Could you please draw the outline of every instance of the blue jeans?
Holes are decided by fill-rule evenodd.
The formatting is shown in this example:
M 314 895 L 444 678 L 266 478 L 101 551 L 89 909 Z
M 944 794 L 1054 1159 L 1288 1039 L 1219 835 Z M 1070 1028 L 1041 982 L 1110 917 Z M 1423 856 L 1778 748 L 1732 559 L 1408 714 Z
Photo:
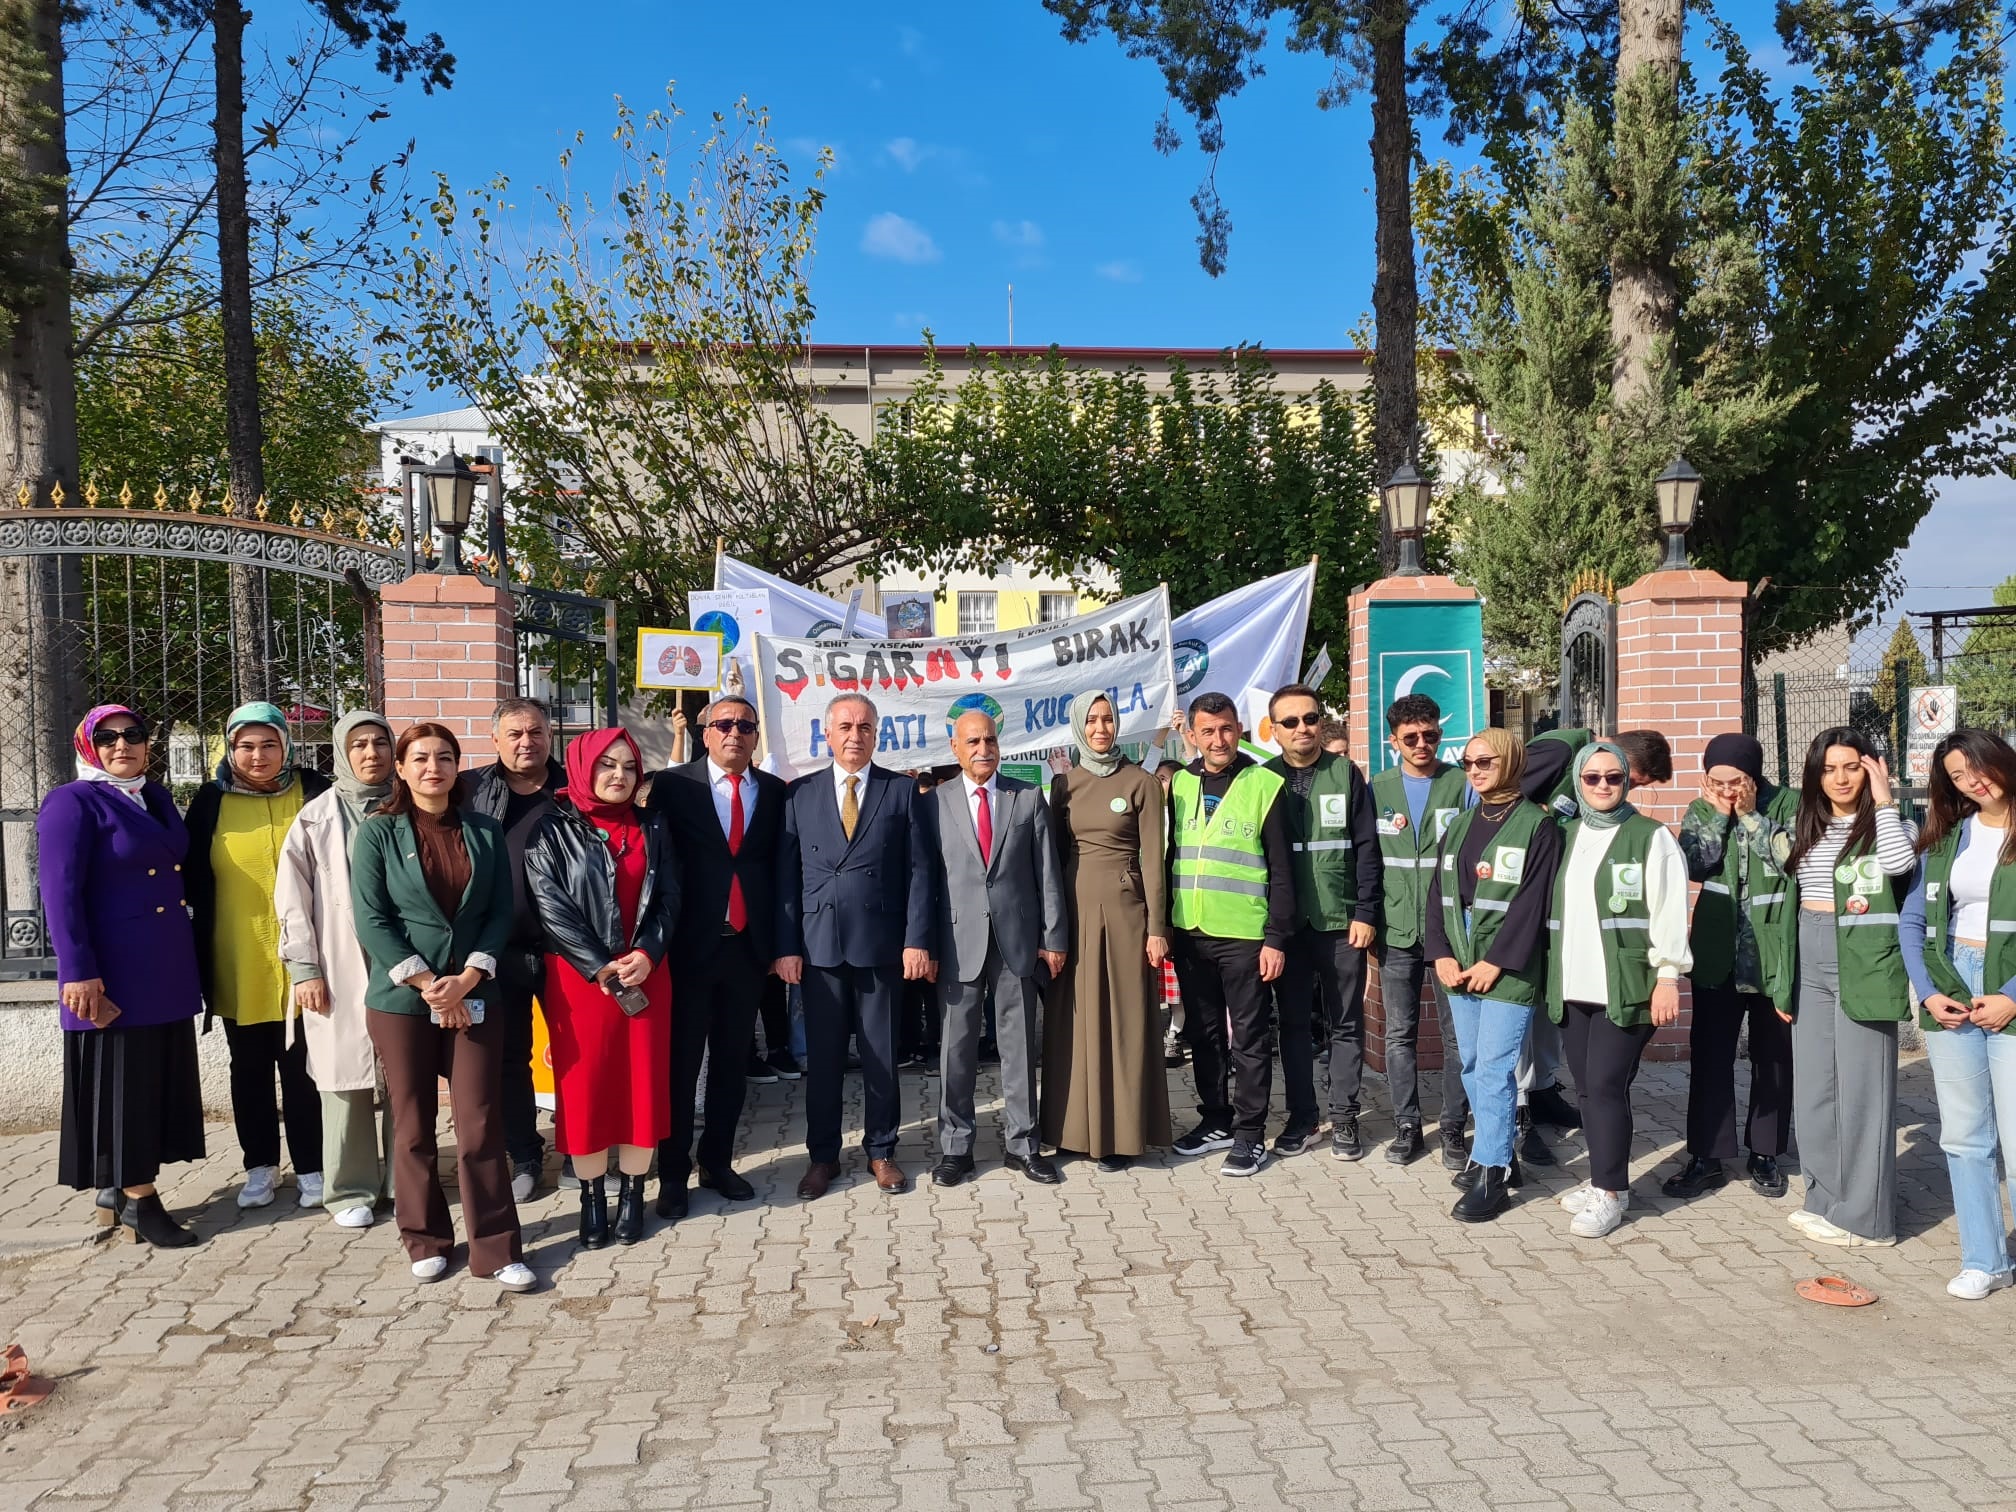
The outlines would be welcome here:
M 2003 1178 L 1997 1175 L 1998 1142 L 2007 1167 L 2016 1172 L 2016 1037 L 1968 1026 L 1926 1032 L 1925 1041 L 1934 1076 L 1941 1120 L 1940 1145 L 1946 1155 L 1962 1250 L 1961 1268 L 1996 1274 L 2010 1269 L 2002 1195 Z M 1956 943 L 1951 947 L 1952 964 L 1972 994 L 1982 994 L 1985 968 L 1984 950 Z
M 1451 992 L 1448 999 L 1461 1057 L 1463 1080 L 1475 1121 L 1472 1158 L 1477 1165 L 1503 1167 L 1510 1165 L 1514 1147 L 1517 1066 L 1534 1012 L 1532 1007 Z

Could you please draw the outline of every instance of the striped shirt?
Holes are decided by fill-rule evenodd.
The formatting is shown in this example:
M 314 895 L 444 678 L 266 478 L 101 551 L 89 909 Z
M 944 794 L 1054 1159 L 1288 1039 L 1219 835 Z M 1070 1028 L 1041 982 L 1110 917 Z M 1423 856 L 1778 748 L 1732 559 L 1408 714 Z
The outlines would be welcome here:
M 1797 879 L 1802 899 L 1831 901 L 1834 897 L 1834 871 L 1853 821 L 1853 816 L 1831 818 L 1824 835 L 1799 862 Z M 1875 809 L 1875 853 L 1882 872 L 1890 877 L 1910 874 L 1916 861 L 1912 832 L 1894 808 L 1886 806 Z

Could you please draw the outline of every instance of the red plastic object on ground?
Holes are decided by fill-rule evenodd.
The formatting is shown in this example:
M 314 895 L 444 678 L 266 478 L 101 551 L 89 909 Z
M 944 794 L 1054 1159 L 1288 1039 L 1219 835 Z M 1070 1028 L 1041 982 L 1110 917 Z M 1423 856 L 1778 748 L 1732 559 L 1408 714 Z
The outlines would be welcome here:
M 1797 1294 L 1807 1300 L 1833 1306 L 1858 1307 L 1870 1305 L 1878 1300 L 1878 1294 L 1838 1276 L 1820 1276 L 1799 1281 L 1795 1287 Z
M 10 1344 L 0 1355 L 0 1414 L 22 1410 L 40 1404 L 54 1391 L 55 1382 L 32 1375 L 25 1353 L 18 1344 Z

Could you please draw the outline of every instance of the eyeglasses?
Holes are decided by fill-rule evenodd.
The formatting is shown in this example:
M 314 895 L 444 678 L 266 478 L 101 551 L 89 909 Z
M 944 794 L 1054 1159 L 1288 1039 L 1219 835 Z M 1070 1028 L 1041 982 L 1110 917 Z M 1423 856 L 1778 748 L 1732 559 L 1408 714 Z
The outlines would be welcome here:
M 1627 780 L 1627 774 L 1619 772 L 1601 772 L 1585 771 L 1580 778 L 1583 785 L 1587 787 L 1622 788 Z
M 1305 716 L 1284 716 L 1276 717 L 1273 722 L 1277 727 L 1288 730 L 1293 730 L 1303 726 L 1316 727 L 1321 725 L 1323 716 L 1316 714 Z
M 1462 758 L 1459 763 L 1460 767 L 1466 772 L 1474 770 L 1489 770 L 1498 764 L 1499 758 L 1494 755 L 1475 758 Z
M 108 729 L 99 729 L 93 732 L 92 743 L 96 748 L 107 748 L 120 743 L 135 746 L 146 745 L 149 740 L 149 733 L 145 725 L 134 725 Z
M 757 734 L 759 727 L 755 720 L 722 718 L 709 721 L 706 727 L 722 734 L 736 733 L 746 736 Z
M 1409 749 L 1422 745 L 1438 745 L 1442 737 L 1441 729 L 1418 731 L 1396 736 L 1397 744 Z

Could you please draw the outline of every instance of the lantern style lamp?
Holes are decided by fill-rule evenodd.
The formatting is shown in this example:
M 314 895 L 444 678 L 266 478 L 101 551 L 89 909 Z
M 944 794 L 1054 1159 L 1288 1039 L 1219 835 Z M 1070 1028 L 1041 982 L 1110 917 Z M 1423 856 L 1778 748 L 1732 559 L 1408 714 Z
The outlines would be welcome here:
M 1677 456 L 1655 481 L 1660 528 L 1666 534 L 1666 555 L 1660 570 L 1687 570 L 1689 563 L 1685 538 L 1695 519 L 1702 483 L 1701 477 L 1682 456 Z
M 1420 552 L 1420 543 L 1426 528 L 1432 485 L 1421 477 L 1411 463 L 1403 463 L 1381 489 L 1382 510 L 1387 528 L 1399 543 L 1399 557 L 1394 576 L 1421 576 L 1423 569 Z
M 460 540 L 471 521 L 479 475 L 451 449 L 422 471 L 434 523 L 449 537 L 447 572 L 453 575 L 461 572 Z

